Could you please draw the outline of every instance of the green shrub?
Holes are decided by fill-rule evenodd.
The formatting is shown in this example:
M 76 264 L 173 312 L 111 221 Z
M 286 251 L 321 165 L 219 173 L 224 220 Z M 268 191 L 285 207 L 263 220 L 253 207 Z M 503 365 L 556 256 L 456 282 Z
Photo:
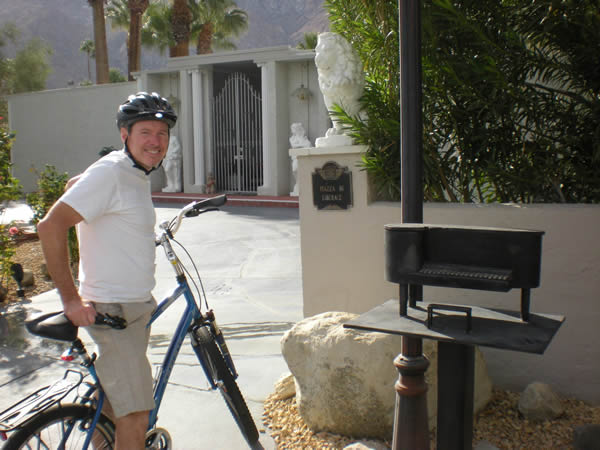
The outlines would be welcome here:
M 64 188 L 68 179 L 68 173 L 58 173 L 55 167 L 51 165 L 45 165 L 44 171 L 40 172 L 35 171 L 38 176 L 37 185 L 39 189 L 35 192 L 31 193 L 26 196 L 27 203 L 31 208 L 33 212 L 33 222 L 36 226 L 50 209 L 56 201 L 64 192 Z
M 11 151 L 12 143 L 14 139 L 14 135 L 0 129 L 0 205 L 7 201 L 19 199 L 22 193 L 22 189 L 20 183 L 16 178 L 12 177 L 11 170 Z
M 21 186 L 18 180 L 11 175 L 11 148 L 14 135 L 0 129 L 0 215 L 6 202 L 19 199 L 21 195 Z M 14 246 L 13 242 L 8 233 L 10 225 L 0 225 L 0 289 L 5 281 L 10 275 L 11 259 L 15 252 Z
M 30 193 L 26 197 L 27 203 L 33 211 L 33 222 L 35 226 L 47 213 L 64 192 L 65 186 L 69 178 L 67 173 L 58 173 L 55 167 L 51 165 L 46 165 L 43 171 L 39 173 L 37 182 L 38 188 L 37 192 Z M 75 227 L 72 227 L 69 231 L 68 237 L 69 251 L 72 267 L 76 267 L 79 261 L 79 253 L 77 237 Z

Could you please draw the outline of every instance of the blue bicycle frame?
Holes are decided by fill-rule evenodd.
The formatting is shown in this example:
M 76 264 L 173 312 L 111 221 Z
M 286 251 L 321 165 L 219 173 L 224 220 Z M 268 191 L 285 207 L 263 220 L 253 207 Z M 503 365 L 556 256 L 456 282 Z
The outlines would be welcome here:
M 147 326 L 149 326 L 159 317 L 182 295 L 185 297 L 187 305 L 178 324 L 163 361 L 156 381 L 154 387 L 154 392 L 155 408 L 151 411 L 149 421 L 149 429 L 152 429 L 156 423 L 158 411 L 170 376 L 180 349 L 187 334 L 190 332 L 192 324 L 197 320 L 201 318 L 201 314 L 199 310 L 189 285 L 187 281 L 183 275 L 178 275 L 178 285 L 174 290 L 171 295 L 167 296 L 157 307 L 153 313 Z

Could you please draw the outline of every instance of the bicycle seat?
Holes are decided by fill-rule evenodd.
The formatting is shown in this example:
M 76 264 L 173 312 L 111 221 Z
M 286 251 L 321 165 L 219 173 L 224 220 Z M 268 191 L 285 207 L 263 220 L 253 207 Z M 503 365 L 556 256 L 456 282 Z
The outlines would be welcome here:
M 63 341 L 73 341 L 77 338 L 78 328 L 66 317 L 62 311 L 42 315 L 30 320 L 25 321 L 26 328 L 30 333 L 41 337 Z

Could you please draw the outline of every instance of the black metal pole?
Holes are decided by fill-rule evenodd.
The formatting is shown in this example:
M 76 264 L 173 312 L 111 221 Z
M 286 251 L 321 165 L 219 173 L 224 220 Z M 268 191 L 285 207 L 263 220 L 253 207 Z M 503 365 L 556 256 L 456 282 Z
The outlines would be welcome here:
M 400 78 L 401 166 L 401 191 L 402 223 L 423 223 L 422 153 L 422 137 L 421 36 L 421 25 L 420 0 L 399 0 L 399 42 L 400 62 L 399 66 Z
M 422 152 L 421 83 L 421 17 L 419 0 L 398 0 L 399 18 L 399 47 L 401 147 L 401 198 L 403 223 L 423 223 Z M 429 363 L 422 353 L 422 339 L 406 337 L 402 336 L 402 353 L 393 361 L 400 375 L 395 385 L 396 393 L 396 404 L 394 430 L 392 448 L 396 450 L 429 450 L 428 418 L 426 397 L 427 387 L 424 375 Z M 411 285 L 409 291 L 411 306 L 422 297 L 422 289 Z M 406 296 L 406 286 L 400 286 L 401 296 Z

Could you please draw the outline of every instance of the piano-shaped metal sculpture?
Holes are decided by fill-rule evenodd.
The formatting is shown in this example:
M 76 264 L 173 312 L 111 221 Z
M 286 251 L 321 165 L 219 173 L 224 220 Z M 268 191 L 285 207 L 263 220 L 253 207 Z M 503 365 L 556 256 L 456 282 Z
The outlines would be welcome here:
M 400 284 L 399 299 L 390 300 L 345 324 L 347 328 L 396 334 L 408 337 L 438 340 L 438 449 L 471 448 L 474 369 L 474 345 L 531 353 L 543 353 L 563 322 L 565 317 L 530 313 L 531 289 L 540 286 L 542 231 L 516 229 L 417 224 L 385 225 L 386 280 Z M 506 292 L 514 288 L 521 289 L 520 311 L 423 301 L 422 286 L 434 286 Z
M 413 285 L 425 285 L 498 291 L 506 292 L 513 288 L 521 288 L 521 318 L 525 321 L 529 320 L 530 297 L 530 289 L 539 286 L 540 280 L 542 238 L 544 231 L 499 228 L 465 227 L 445 225 L 402 224 L 385 226 L 386 270 L 386 279 L 392 282 Z

